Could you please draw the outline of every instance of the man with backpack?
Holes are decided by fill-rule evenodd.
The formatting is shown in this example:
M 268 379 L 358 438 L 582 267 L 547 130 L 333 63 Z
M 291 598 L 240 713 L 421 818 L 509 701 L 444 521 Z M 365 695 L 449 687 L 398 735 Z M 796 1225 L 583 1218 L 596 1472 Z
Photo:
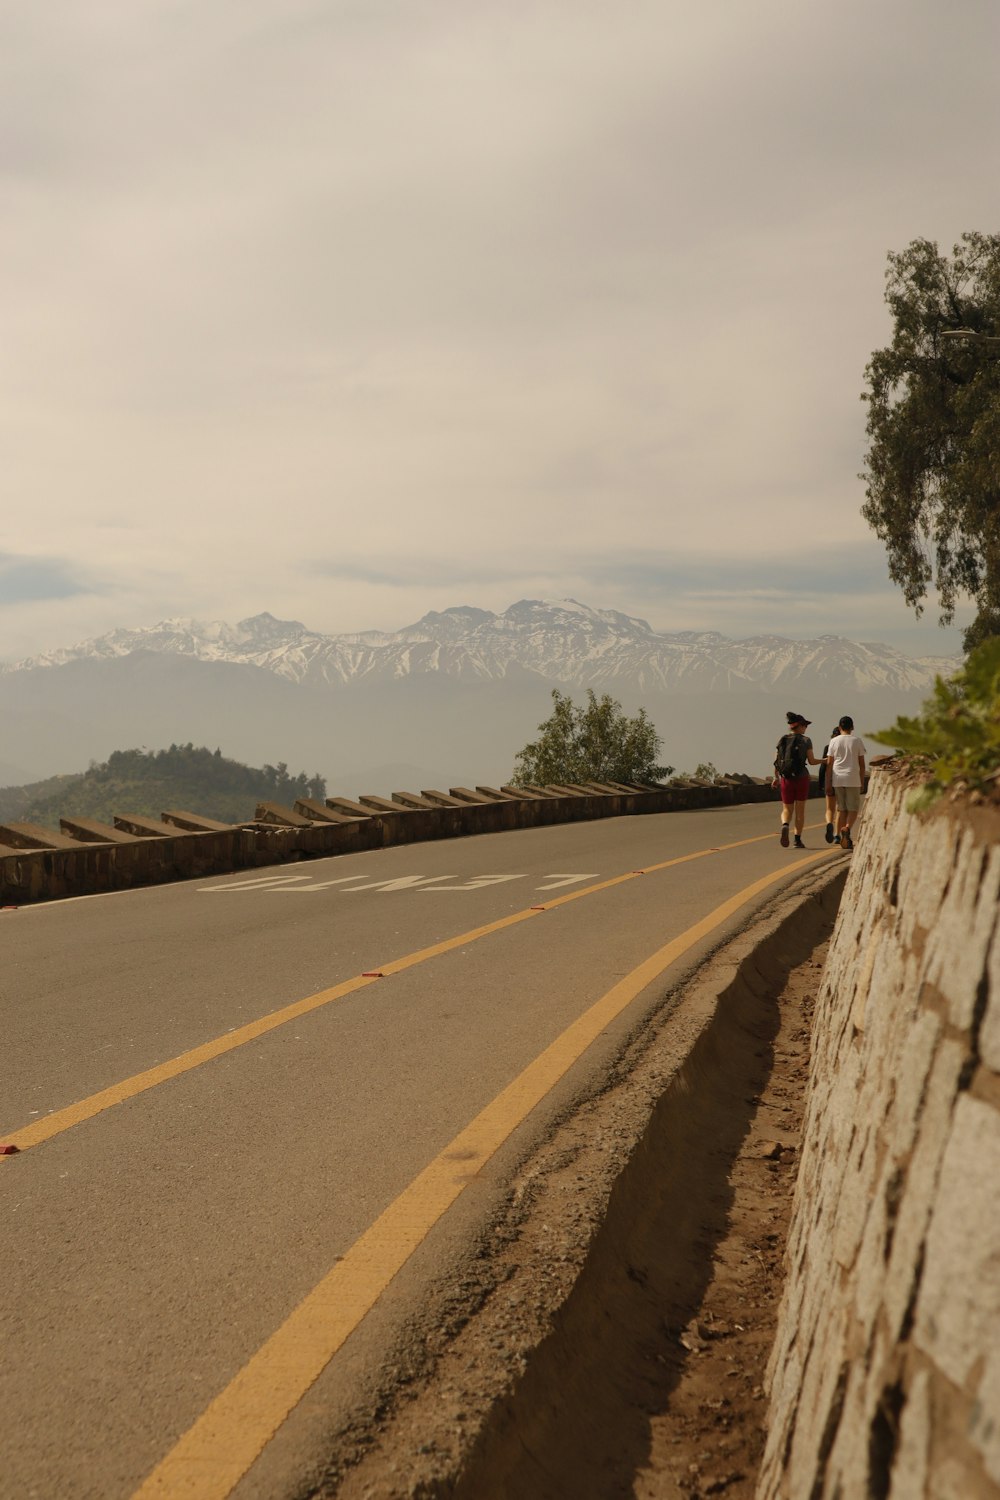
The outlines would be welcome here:
M 823 762 L 814 756 L 812 742 L 805 732 L 811 721 L 800 714 L 790 711 L 786 715 L 788 730 L 777 743 L 772 786 L 780 788 L 782 802 L 780 840 L 782 847 L 788 847 L 790 826 L 794 812 L 794 848 L 803 849 L 802 834 L 811 779 L 808 770 L 808 765 L 819 765 Z

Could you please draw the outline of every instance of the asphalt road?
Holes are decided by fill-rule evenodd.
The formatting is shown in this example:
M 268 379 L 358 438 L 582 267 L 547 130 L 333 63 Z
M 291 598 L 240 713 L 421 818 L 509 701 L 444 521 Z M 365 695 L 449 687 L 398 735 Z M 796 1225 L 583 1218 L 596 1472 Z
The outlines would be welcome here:
M 0 1497 L 128 1498 L 153 1474 L 142 1494 L 231 1494 L 242 1461 L 213 1469 L 215 1449 L 252 1425 L 255 1406 L 217 1417 L 188 1468 L 168 1468 L 173 1448 L 310 1294 L 341 1262 L 349 1276 L 360 1236 L 391 1218 L 408 1186 L 433 1164 L 469 1156 L 455 1144 L 494 1099 L 500 1141 L 541 1131 L 556 1101 L 602 1068 L 615 1043 L 696 959 L 749 916 L 769 892 L 761 890 L 637 984 L 580 1057 L 559 1055 L 523 1125 L 509 1087 L 644 960 L 765 876 L 791 881 L 806 860 L 845 857 L 808 831 L 805 854 L 778 847 L 776 804 L 569 825 L 418 845 L 0 913 L 0 1001 L 3 1029 L 0 1141 L 20 1143 L 20 1153 L 0 1159 L 5 1204 L 0 1292 Z M 423 1208 L 407 1198 L 403 1218 L 417 1241 L 452 1210 Z M 178 1479 L 212 1469 L 206 1489 Z M 289 1454 L 286 1493 L 295 1485 L 295 1453 Z M 299 1356 L 274 1354 L 283 1371 Z

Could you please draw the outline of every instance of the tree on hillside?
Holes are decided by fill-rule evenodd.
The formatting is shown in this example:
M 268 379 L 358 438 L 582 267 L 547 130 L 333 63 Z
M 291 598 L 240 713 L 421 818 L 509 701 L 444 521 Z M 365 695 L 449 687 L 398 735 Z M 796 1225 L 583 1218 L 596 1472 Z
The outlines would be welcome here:
M 672 773 L 673 768 L 654 763 L 663 742 L 643 708 L 633 719 L 624 714 L 621 704 L 606 694 L 599 698 L 588 688 L 586 708 L 573 703 L 572 698 L 556 689 L 552 693 L 554 708 L 550 717 L 539 725 L 539 739 L 526 745 L 517 755 L 512 783 L 518 785 L 570 784 L 588 781 L 639 782 L 654 781 Z
M 957 601 L 966 593 L 977 603 L 977 618 L 965 634 L 965 649 L 1000 633 L 1000 235 L 966 233 L 948 258 L 934 242 L 917 238 L 902 253 L 890 253 L 885 296 L 893 317 L 893 343 L 873 354 L 866 368 L 869 446 L 865 458 L 866 503 L 861 513 L 887 547 L 890 575 L 919 616 L 931 585 L 938 591 L 942 625 L 952 622 Z M 978 337 L 951 337 L 957 330 L 969 330 Z

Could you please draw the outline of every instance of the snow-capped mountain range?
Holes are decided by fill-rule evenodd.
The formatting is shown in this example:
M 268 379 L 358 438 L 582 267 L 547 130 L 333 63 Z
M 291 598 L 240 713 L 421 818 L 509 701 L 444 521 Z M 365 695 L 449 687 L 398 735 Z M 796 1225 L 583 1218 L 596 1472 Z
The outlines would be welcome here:
M 853 714 L 866 735 L 920 709 L 937 673 L 948 675 L 958 663 L 949 658 L 912 659 L 889 646 L 828 636 L 807 641 L 767 635 L 737 641 L 714 631 L 656 632 L 642 619 L 569 601 L 522 600 L 499 614 L 472 607 L 447 608 L 399 631 L 328 635 L 263 612 L 235 625 L 175 618 L 141 629 L 118 629 L 92 641 L 0 668 L 0 784 L 21 784 L 104 760 L 114 749 L 194 741 L 253 765 L 283 762 L 327 776 L 331 788 L 350 793 L 503 782 L 511 775 L 516 754 L 550 712 L 554 687 L 581 701 L 582 690 L 608 691 L 630 714 L 644 707 L 663 737 L 663 762 L 684 769 L 707 760 L 722 768 L 763 774 L 789 708 L 811 717 L 820 735 L 844 712 Z
M 557 601 L 521 600 L 499 614 L 468 606 L 429 613 L 415 624 L 395 632 L 369 631 L 329 636 L 264 612 L 233 625 L 177 618 L 139 629 L 117 629 L 96 639 L 0 668 L 0 674 L 14 674 L 76 663 L 106 661 L 146 653 L 260 668 L 296 684 L 335 689 L 363 682 L 388 682 L 431 674 L 467 681 L 496 681 L 529 674 L 554 684 L 601 691 L 709 693 L 728 692 L 926 692 L 937 674 L 951 673 L 960 663 L 947 657 L 911 658 L 887 645 L 829 636 L 804 641 L 769 635 L 736 640 L 712 631 L 659 633 L 643 620 L 612 610 L 599 610 L 569 599 Z

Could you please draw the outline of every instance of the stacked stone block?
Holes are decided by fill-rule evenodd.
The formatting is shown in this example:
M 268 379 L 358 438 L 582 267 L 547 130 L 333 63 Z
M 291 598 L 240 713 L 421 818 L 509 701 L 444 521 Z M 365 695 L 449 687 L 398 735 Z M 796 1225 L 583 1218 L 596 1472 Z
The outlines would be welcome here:
M 959 799 L 923 816 L 906 812 L 907 777 L 888 768 L 875 774 L 833 937 L 816 1010 L 810 1098 L 788 1252 L 788 1277 L 769 1377 L 771 1403 L 767 1446 L 757 1489 L 758 1500 L 998 1500 L 1000 1491 L 1000 809 Z

